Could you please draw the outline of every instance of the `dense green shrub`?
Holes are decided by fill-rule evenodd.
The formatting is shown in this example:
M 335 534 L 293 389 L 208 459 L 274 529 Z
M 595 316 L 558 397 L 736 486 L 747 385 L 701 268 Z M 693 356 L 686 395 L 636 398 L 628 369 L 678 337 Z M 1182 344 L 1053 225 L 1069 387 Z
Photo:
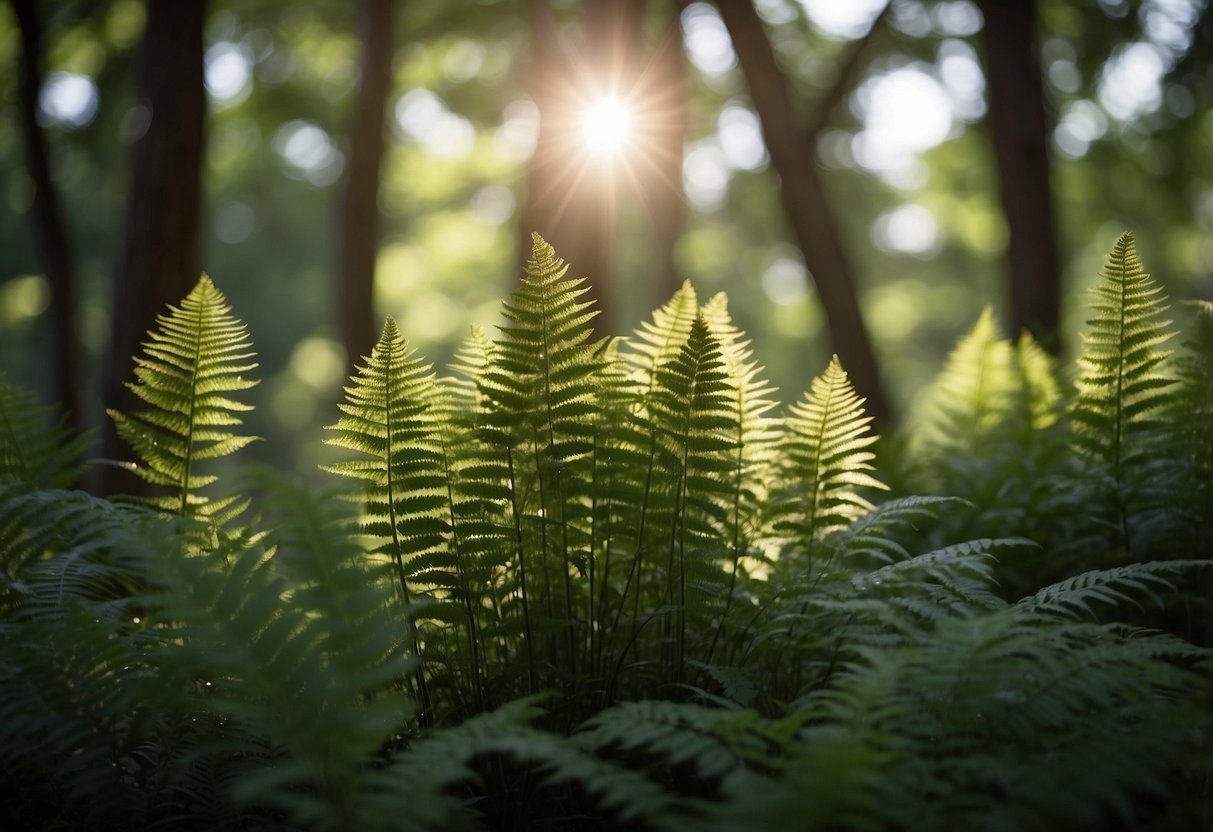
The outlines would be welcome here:
M 245 496 L 204 468 L 253 440 L 238 431 L 254 360 L 246 334 L 208 278 L 163 317 L 137 362 L 134 388 L 146 409 L 113 418 L 140 460 L 132 468 L 156 493 L 110 502 L 69 490 L 82 447 L 24 392 L 0 393 L 0 752 L 7 828 L 175 828 L 440 829 L 456 828 L 875 829 L 1197 828 L 1211 823 L 1209 580 L 1213 511 L 1213 308 L 1200 305 L 1177 356 L 1164 352 L 1163 300 L 1125 235 L 1114 247 L 1098 291 L 1074 392 L 1037 344 L 1002 340 L 988 311 L 951 356 L 934 393 L 934 411 L 897 466 L 924 496 L 884 493 L 869 421 L 837 358 L 783 417 L 721 295 L 701 304 L 688 284 L 631 337 L 593 342 L 584 287 L 540 238 L 497 340 L 473 330 L 448 377 L 437 375 L 414 354 L 391 319 L 346 391 L 328 441 L 342 453 L 325 494 L 259 471 Z

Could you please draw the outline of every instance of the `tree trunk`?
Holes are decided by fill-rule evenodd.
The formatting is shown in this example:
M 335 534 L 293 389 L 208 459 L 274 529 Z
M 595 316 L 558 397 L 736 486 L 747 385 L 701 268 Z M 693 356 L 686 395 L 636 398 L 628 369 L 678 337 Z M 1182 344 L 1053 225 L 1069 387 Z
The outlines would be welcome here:
M 40 260 L 50 286 L 50 314 L 54 355 L 51 394 L 64 408 L 69 428 L 77 432 L 84 427 L 81 399 L 80 357 L 81 349 L 77 325 L 77 284 L 72 242 L 67 232 L 59 200 L 50 175 L 45 137 L 37 121 L 37 110 L 42 81 L 41 77 L 42 35 L 35 0 L 10 0 L 20 30 L 22 49 L 19 76 L 19 109 L 28 173 L 35 188 L 33 204 L 34 231 Z
M 989 125 L 999 173 L 1002 202 L 1009 230 L 1008 258 L 1010 270 L 1011 326 L 1016 337 L 1026 329 L 1054 354 L 1059 350 L 1060 267 L 1049 178 L 1048 137 L 1036 28 L 1035 3 L 998 0 L 981 0 L 980 5 L 985 21 L 983 29 L 989 90 Z
M 538 144 L 527 168 L 528 186 L 520 224 L 520 267 L 529 257 L 531 232 L 541 234 L 571 266 L 571 275 L 589 277 L 592 298 L 601 312 L 594 322 L 597 336 L 612 329 L 613 311 L 609 302 L 617 199 L 616 172 L 588 157 L 579 124 L 583 109 L 596 95 L 611 93 L 626 96 L 634 81 L 636 70 L 635 53 L 641 41 L 642 0 L 588 0 L 583 7 L 583 47 L 575 57 L 561 52 L 551 11 L 545 0 L 531 0 L 532 42 L 531 94 L 541 114 Z
M 379 175 L 384 146 L 385 107 L 390 89 L 394 22 L 393 0 L 362 0 L 359 8 L 362 49 L 361 79 L 351 133 L 351 148 L 347 182 L 340 219 L 339 264 L 338 282 L 340 329 L 351 371 L 361 356 L 367 356 L 377 339 L 379 328 L 374 311 L 374 277 L 379 244 Z
M 201 211 L 201 177 L 205 140 L 206 99 L 203 84 L 203 34 L 206 0 L 149 0 L 143 46 L 143 62 L 138 101 L 148 125 L 132 147 L 132 183 L 126 213 L 124 238 L 114 283 L 111 348 L 105 379 L 105 406 L 129 412 L 138 405 L 124 383 L 132 378 L 132 357 L 166 304 L 179 302 L 199 279 L 199 247 Z M 128 452 L 106 419 L 102 448 L 104 457 L 115 460 L 128 459 Z M 139 487 L 137 479 L 107 467 L 102 487 L 105 492 Z
M 859 394 L 867 399 L 866 410 L 881 424 L 891 418 L 890 405 L 883 388 L 871 343 L 860 310 L 854 280 L 815 160 L 815 151 L 807 130 L 794 113 L 788 87 L 762 24 L 750 2 L 731 1 L 718 3 L 757 111 L 773 166 L 779 175 L 781 202 L 820 296 L 833 349 L 839 356 Z

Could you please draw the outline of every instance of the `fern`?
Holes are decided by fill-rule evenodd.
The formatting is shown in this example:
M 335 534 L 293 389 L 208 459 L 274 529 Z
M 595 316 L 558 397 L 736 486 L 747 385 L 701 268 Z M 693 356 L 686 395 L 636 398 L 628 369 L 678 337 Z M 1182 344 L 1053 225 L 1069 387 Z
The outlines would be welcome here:
M 572 575 L 574 564 L 588 557 L 590 531 L 583 503 L 589 488 L 588 459 L 593 446 L 592 420 L 597 411 L 595 378 L 600 369 L 599 348 L 587 343 L 596 311 L 577 299 L 586 292 L 583 279 L 564 279 L 567 267 L 547 242 L 534 234 L 532 256 L 521 284 L 502 309 L 509 324 L 502 328 L 495 357 L 480 380 L 481 389 L 492 404 L 485 416 L 491 441 L 504 447 L 515 503 L 514 514 L 519 537 L 517 554 L 520 577 L 530 569 L 538 572 L 546 621 L 561 627 L 565 634 L 564 666 L 571 674 L 576 668 L 579 623 L 575 610 L 580 606 L 573 594 Z M 520 578 L 522 595 L 528 594 L 525 576 Z M 538 563 L 526 564 L 527 556 L 538 555 Z
M 39 405 L 30 393 L 0 380 L 0 483 L 21 482 L 33 487 L 52 488 L 66 488 L 77 480 L 82 470 L 80 459 L 88 444 L 84 438 L 71 436 L 65 427 L 66 417 L 59 417 L 53 407 Z
M 1015 354 L 1009 342 L 1001 338 L 991 306 L 986 306 L 971 330 L 962 338 L 948 357 L 929 399 L 935 412 L 929 417 L 931 456 L 936 459 L 956 455 L 976 453 L 994 432 L 1004 423 L 1013 404 L 1015 390 L 1014 363 Z
M 1033 595 L 1019 600 L 1017 606 L 1026 611 L 1077 617 L 1084 615 L 1095 618 L 1095 604 L 1115 606 L 1125 603 L 1138 604 L 1133 596 L 1145 596 L 1158 606 L 1163 606 L 1162 593 L 1174 594 L 1179 588 L 1174 578 L 1199 568 L 1209 568 L 1211 561 L 1183 560 L 1161 562 L 1136 563 L 1109 569 L 1089 571 L 1043 588 Z
M 1077 393 L 1070 410 L 1076 447 L 1094 461 L 1106 466 L 1113 483 L 1123 545 L 1131 550 L 1129 517 L 1134 500 L 1133 488 L 1137 470 L 1163 449 L 1166 425 L 1158 415 L 1164 409 L 1173 380 L 1159 373 L 1159 366 L 1170 353 L 1157 348 L 1175 334 L 1164 329 L 1170 322 L 1160 318 L 1166 307 L 1161 288 L 1142 268 L 1131 233 L 1121 235 L 1108 259 L 1091 309 L 1095 317 L 1088 321 L 1090 332 L 1084 336 L 1084 349 L 1078 360 L 1080 373 L 1077 383 Z
M 1177 503 L 1188 507 L 1191 520 L 1197 528 L 1197 543 L 1205 553 L 1213 552 L 1213 303 L 1202 301 L 1193 304 L 1194 314 L 1175 365 L 1180 394 L 1175 398 L 1171 419 L 1180 445 L 1180 456 L 1186 469 L 1182 494 L 1178 495 Z
M 824 373 L 813 380 L 809 393 L 790 409 L 785 436 L 778 449 L 782 464 L 779 478 L 784 485 L 775 497 L 773 509 L 779 525 L 809 544 L 830 530 L 840 528 L 873 508 L 858 489 L 885 489 L 884 485 L 869 473 L 875 456 L 868 448 L 878 439 L 868 431 L 872 418 L 863 414 L 863 401 L 855 392 L 835 355 Z
M 197 473 L 196 464 L 231 454 L 256 440 L 231 431 L 242 423 L 237 414 L 252 408 L 227 396 L 257 384 L 243 375 L 256 367 L 244 325 L 230 315 L 230 307 L 206 274 L 178 306 L 157 318 L 158 328 L 149 333 L 142 357 L 136 358 L 136 382 L 127 385 L 148 407 L 130 414 L 109 411 L 119 435 L 131 446 L 141 463 L 125 466 L 148 483 L 171 490 L 152 501 L 158 508 L 184 516 L 196 516 L 221 526 L 243 511 L 248 504 L 234 496 L 216 499 L 205 496 L 200 490 L 216 481 L 216 475 Z

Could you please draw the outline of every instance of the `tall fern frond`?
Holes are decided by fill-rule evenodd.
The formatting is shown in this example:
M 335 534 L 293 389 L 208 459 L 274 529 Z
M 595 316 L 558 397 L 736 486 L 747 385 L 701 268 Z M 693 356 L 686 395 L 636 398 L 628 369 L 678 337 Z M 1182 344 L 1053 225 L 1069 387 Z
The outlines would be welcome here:
M 257 439 L 237 434 L 231 429 L 243 423 L 237 414 L 253 409 L 228 395 L 253 387 L 258 382 L 244 376 L 256 367 L 245 325 L 230 314 L 231 310 L 208 276 L 204 275 L 182 302 L 157 318 L 158 329 L 150 331 L 142 356 L 135 359 L 136 382 L 127 385 L 148 408 L 128 414 L 110 411 L 118 433 L 132 448 L 141 462 L 127 467 L 148 483 L 171 490 L 153 500 L 158 508 L 185 516 L 196 516 L 222 526 L 248 506 L 233 496 L 216 499 L 205 496 L 200 490 L 216 481 L 215 475 L 197 473 L 197 463 L 229 455 Z
M 677 609 L 676 672 L 681 676 L 686 649 L 688 602 L 719 592 L 725 578 L 719 566 L 728 551 L 719 539 L 728 527 L 737 492 L 733 481 L 739 429 L 734 390 L 730 382 L 720 346 L 702 313 L 695 318 L 686 342 L 674 359 L 658 367 L 650 415 L 662 449 L 665 470 L 671 478 L 674 498 L 665 565 L 665 600 Z
M 1084 348 L 1078 360 L 1080 374 L 1077 383 L 1077 395 L 1071 407 L 1075 444 L 1087 455 L 1111 466 L 1118 481 L 1124 481 L 1124 468 L 1140 460 L 1147 451 L 1139 442 L 1160 426 L 1156 416 L 1167 400 L 1166 391 L 1174 382 L 1157 371 L 1169 352 L 1157 348 L 1175 334 L 1164 329 L 1170 322 L 1160 318 L 1167 308 L 1162 288 L 1142 269 L 1132 234 L 1126 231 L 1117 241 L 1102 273 L 1102 281 L 1096 286 L 1089 332 L 1084 335 Z
M 778 527 L 791 531 L 807 543 L 833 529 L 840 528 L 871 510 L 872 506 L 858 489 L 885 489 L 885 485 L 872 475 L 874 454 L 868 449 L 878 438 L 869 432 L 872 418 L 864 414 L 863 401 L 856 393 L 838 359 L 835 355 L 823 374 L 812 381 L 810 391 L 790 408 L 785 435 L 778 449 L 781 462 L 779 476 L 780 487 L 772 506 Z
M 364 531 L 379 541 L 375 551 L 394 565 L 399 589 L 406 605 L 412 601 L 408 578 L 412 559 L 441 547 L 447 527 L 438 512 L 444 507 L 445 480 L 431 401 L 434 394 L 434 374 L 411 350 L 392 318 L 388 317 L 378 341 L 346 390 L 346 401 L 338 405 L 343 415 L 327 429 L 333 432 L 324 442 L 357 454 L 357 458 L 323 467 L 326 471 L 361 481 L 361 486 L 355 499 L 365 504 Z
M 778 421 L 767 414 L 776 406 L 775 389 L 762 376 L 763 368 L 754 360 L 749 341 L 741 330 L 733 324 L 728 312 L 726 294 L 718 293 L 703 306 L 701 312 L 720 344 L 731 392 L 736 429 L 732 479 L 732 504 L 726 530 L 731 551 L 729 587 L 716 633 L 722 634 L 736 590 L 738 573 L 742 560 L 759 534 L 760 507 L 767 494 L 766 476 L 773 462 L 775 445 L 779 437 Z M 706 660 L 710 662 L 715 645 L 715 639 Z
M 433 415 L 434 376 L 429 367 L 416 357 L 391 317 L 387 318 L 379 340 L 346 391 L 346 400 L 338 406 L 344 414 L 328 429 L 334 432 L 325 443 L 356 453 L 358 458 L 324 467 L 330 472 L 361 481 L 361 487 L 354 498 L 364 504 L 363 530 L 377 542 L 372 552 L 394 566 L 395 582 L 405 609 L 414 652 L 420 655 L 420 640 L 416 628 L 414 602 L 416 584 L 445 585 L 449 572 L 433 562 L 448 555 L 445 544 L 449 529 L 446 515 L 448 504 L 447 479 L 438 425 Z M 415 684 L 425 713 L 430 709 L 424 676 L 418 671 Z
M 88 444 L 84 438 L 72 436 L 65 426 L 66 417 L 58 415 L 54 407 L 40 404 L 31 393 L 0 380 L 0 483 L 23 482 L 32 487 L 49 488 L 67 488 L 77 480 L 82 470 L 81 457 Z
M 590 551 L 591 520 L 587 506 L 591 487 L 595 421 L 600 408 L 597 397 L 602 366 L 601 344 L 590 343 L 593 317 L 592 303 L 578 300 L 587 292 L 584 278 L 565 279 L 568 267 L 545 240 L 534 234 L 532 254 L 521 282 L 502 307 L 508 323 L 501 328 L 493 360 L 481 378 L 480 387 L 490 405 L 485 411 L 486 438 L 505 449 L 518 539 L 518 572 L 531 574 L 532 584 L 521 589 L 524 595 L 541 586 L 545 618 L 563 632 L 564 647 L 548 649 L 559 665 L 572 674 L 577 663 L 582 600 L 574 595 L 573 570 L 583 570 Z

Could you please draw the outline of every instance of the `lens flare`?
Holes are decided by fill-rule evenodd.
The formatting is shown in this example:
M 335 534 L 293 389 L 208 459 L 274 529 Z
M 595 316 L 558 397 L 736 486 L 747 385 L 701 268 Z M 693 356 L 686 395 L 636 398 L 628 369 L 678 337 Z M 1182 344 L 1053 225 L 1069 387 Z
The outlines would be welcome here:
M 583 112 L 581 123 L 583 137 L 587 148 L 592 154 L 603 157 L 613 157 L 619 155 L 628 145 L 632 130 L 632 113 L 627 103 L 617 97 L 604 97 L 592 102 Z

